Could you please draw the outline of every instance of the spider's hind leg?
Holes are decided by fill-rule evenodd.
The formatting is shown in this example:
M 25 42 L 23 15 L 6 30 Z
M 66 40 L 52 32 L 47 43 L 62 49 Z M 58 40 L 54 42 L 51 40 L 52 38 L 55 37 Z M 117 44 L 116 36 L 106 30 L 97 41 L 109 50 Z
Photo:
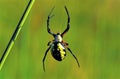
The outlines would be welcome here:
M 77 58 L 76 57 L 72 52 L 70 48 L 67 48 L 68 50 L 72 55 L 75 59 L 78 65 L 79 68 L 80 66 L 80 65 Z
M 45 72 L 45 66 L 44 62 L 46 58 L 48 52 L 51 47 L 50 47 L 46 50 L 43 60 L 43 69 Z

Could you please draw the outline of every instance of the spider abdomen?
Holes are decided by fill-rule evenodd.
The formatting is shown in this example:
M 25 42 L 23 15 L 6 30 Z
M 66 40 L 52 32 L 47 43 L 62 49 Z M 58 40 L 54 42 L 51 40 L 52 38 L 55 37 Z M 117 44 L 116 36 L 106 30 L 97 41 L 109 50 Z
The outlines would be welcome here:
M 62 61 L 66 55 L 66 51 L 64 46 L 63 46 L 61 42 L 56 42 L 52 44 L 51 49 L 51 53 L 53 57 L 54 58 L 59 61 Z

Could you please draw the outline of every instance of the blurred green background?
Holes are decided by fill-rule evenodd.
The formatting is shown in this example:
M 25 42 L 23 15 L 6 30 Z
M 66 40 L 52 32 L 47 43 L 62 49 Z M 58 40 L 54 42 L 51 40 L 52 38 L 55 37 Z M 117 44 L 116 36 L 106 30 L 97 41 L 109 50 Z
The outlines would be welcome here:
M 6 61 L 1 71 L 0 72 L 0 79 L 120 79 L 120 0 L 65 0 L 36 0 L 24 25 Z M 68 33 L 65 35 L 64 40 L 69 43 L 69 46 L 78 59 L 81 65 L 80 69 L 78 67 L 75 60 L 69 52 L 67 52 L 67 55 L 65 59 L 61 62 L 55 61 L 49 52 L 46 58 L 45 64 L 46 66 L 46 72 L 43 71 L 42 62 L 43 57 L 45 52 L 48 47 L 47 46 L 48 41 L 53 40 L 53 37 L 48 34 L 46 30 L 46 20 L 49 13 L 52 7 L 55 6 L 55 8 L 53 14 L 55 14 L 55 17 L 51 19 L 50 24 L 51 29 L 56 33 L 57 32 L 61 32 L 66 28 L 67 20 L 67 16 L 64 9 L 64 5 L 66 5 L 69 11 L 71 19 L 71 24 L 70 22 L 71 27 Z M 11 37 L 20 19 L 25 8 L 29 1 L 30 0 L 0 0 L 0 57 L 1 57 Z

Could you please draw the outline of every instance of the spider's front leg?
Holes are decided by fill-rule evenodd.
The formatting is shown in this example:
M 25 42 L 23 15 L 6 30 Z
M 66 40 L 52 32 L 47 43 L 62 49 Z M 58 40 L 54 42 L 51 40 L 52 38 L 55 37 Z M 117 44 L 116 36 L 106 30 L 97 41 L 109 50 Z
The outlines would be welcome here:
M 67 26 L 67 27 L 61 35 L 63 37 L 66 32 L 68 32 L 68 31 L 70 27 L 70 17 L 67 7 L 66 6 L 64 7 L 68 17 Z
M 54 6 L 48 16 L 47 21 L 47 29 L 48 33 L 54 36 L 55 34 L 51 31 L 49 26 L 50 24 L 49 25 L 50 19 L 55 15 L 51 15 L 54 9 Z

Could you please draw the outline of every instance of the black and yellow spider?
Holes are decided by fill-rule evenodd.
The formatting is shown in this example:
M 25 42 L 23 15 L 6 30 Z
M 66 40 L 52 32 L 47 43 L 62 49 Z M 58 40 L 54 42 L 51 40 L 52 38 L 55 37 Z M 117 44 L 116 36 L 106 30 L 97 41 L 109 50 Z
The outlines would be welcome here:
M 50 27 L 49 29 L 49 24 L 50 18 L 54 16 L 53 14 L 51 17 L 51 14 L 54 8 L 53 8 L 48 16 L 47 21 L 47 29 L 48 33 L 52 35 L 54 38 L 54 40 L 53 41 L 49 41 L 48 44 L 49 48 L 46 50 L 43 60 L 43 68 L 45 72 L 45 67 L 44 62 L 47 54 L 50 49 L 51 49 L 51 53 L 54 58 L 59 61 L 61 61 L 65 58 L 66 54 L 66 49 L 68 49 L 68 50 L 72 55 L 75 59 L 78 65 L 79 68 L 80 66 L 80 65 L 76 57 L 72 52 L 68 46 L 68 43 L 64 42 L 62 39 L 65 33 L 69 30 L 70 26 L 70 17 L 66 6 L 64 7 L 68 17 L 67 26 L 67 27 L 64 31 L 64 32 L 60 34 L 61 33 L 54 34 L 56 33 L 51 32 Z

